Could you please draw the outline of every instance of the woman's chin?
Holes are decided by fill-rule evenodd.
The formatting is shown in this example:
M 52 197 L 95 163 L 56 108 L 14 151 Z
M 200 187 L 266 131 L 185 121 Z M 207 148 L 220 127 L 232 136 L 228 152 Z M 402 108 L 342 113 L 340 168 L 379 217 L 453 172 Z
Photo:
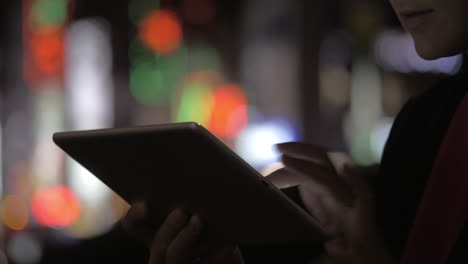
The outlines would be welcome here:
M 433 48 L 435 47 L 430 47 L 426 45 L 417 45 L 416 43 L 416 50 L 419 56 L 426 60 L 434 60 L 439 58 L 444 57 L 444 52 L 441 52 L 440 50 Z
M 427 45 L 430 43 L 425 43 L 422 45 L 418 45 L 417 40 L 416 43 L 416 50 L 419 56 L 426 60 L 433 60 L 445 57 L 455 56 L 464 52 L 462 49 L 453 48 L 445 47 L 439 47 L 435 45 Z

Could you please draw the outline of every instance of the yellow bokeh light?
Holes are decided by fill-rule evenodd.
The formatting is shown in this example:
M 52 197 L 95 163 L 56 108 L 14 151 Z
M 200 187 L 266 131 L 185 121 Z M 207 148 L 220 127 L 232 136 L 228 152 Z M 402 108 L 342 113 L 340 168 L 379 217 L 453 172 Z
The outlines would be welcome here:
M 28 223 L 29 213 L 27 203 L 23 198 L 17 195 L 7 195 L 3 201 L 0 206 L 0 215 L 3 222 L 5 226 L 9 227 L 10 229 L 18 231 L 24 229 Z

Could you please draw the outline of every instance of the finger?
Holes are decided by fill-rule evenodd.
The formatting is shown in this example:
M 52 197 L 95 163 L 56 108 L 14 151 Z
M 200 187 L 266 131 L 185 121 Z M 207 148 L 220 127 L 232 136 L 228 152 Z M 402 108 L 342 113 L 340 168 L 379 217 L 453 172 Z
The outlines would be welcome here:
M 194 257 L 195 246 L 200 234 L 202 226 L 201 220 L 199 216 L 195 215 L 190 218 L 190 219 L 187 225 L 180 232 L 171 243 L 167 249 L 166 258 L 166 263 L 171 264 L 186 263 L 189 259 Z
M 150 252 L 150 264 L 160 264 L 164 263 L 166 252 L 170 244 L 181 230 L 183 229 L 186 224 L 188 220 L 188 216 L 181 209 L 177 209 L 172 211 L 161 226 L 157 232 L 151 245 Z
M 294 142 L 290 142 L 288 143 L 277 144 L 277 147 L 280 152 L 284 154 L 295 158 L 317 163 L 318 164 L 324 166 L 328 168 L 334 168 L 334 167 L 327 153 L 326 149 L 320 146 L 309 144 Z
M 266 181 L 267 180 L 278 188 L 284 188 L 298 185 L 303 183 L 307 181 L 308 178 L 301 174 L 295 174 L 285 168 L 281 168 L 281 169 L 275 171 L 265 177 Z
M 298 190 L 306 208 L 312 215 L 320 225 L 324 226 L 328 224 L 329 218 L 324 209 L 323 203 L 322 203 L 320 195 L 317 195 L 317 193 L 311 190 L 310 191 L 310 187 L 305 185 L 300 185 L 302 186 L 299 186 Z
M 369 184 L 359 172 L 359 170 L 353 166 L 345 165 L 343 171 L 343 173 L 347 179 L 353 191 L 354 195 L 358 197 L 360 200 L 371 201 L 373 197 L 371 189 L 369 185 Z
M 341 152 L 327 152 L 328 156 L 331 162 L 334 166 L 335 167 L 338 174 L 340 177 L 343 173 L 344 167 L 346 165 L 353 165 L 354 167 L 354 162 L 350 156 L 345 153 Z
M 352 201 L 352 191 L 350 187 L 341 179 L 337 175 L 322 167 L 318 166 L 313 163 L 291 157 L 285 155 L 282 158 L 285 168 L 293 172 L 294 173 L 301 174 L 309 178 L 307 179 L 314 183 L 319 187 L 321 191 L 327 194 L 335 199 L 339 202 L 344 205 L 349 205 Z
M 148 209 L 147 205 L 143 202 L 138 202 L 133 204 L 131 208 L 127 211 L 126 215 L 122 218 L 120 223 L 124 230 L 137 239 L 149 244 L 151 241 L 155 231 L 148 223 Z

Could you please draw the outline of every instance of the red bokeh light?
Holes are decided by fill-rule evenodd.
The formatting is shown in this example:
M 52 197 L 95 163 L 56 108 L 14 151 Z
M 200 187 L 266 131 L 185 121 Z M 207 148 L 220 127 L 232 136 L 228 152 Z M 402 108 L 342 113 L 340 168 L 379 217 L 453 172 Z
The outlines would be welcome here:
M 246 97 L 242 90 L 238 85 L 232 84 L 225 84 L 215 89 L 214 96 L 214 104 L 212 110 L 211 118 L 209 124 L 209 130 L 218 136 L 226 138 L 234 138 L 246 127 L 248 122 L 247 101 Z
M 33 33 L 29 39 L 29 43 L 31 52 L 31 56 L 35 65 L 41 74 L 48 76 L 59 74 L 62 72 L 64 64 L 64 47 L 63 34 L 60 32 L 51 32 L 49 33 Z
M 142 20 L 139 26 L 139 35 L 143 42 L 153 51 L 160 54 L 169 54 L 179 47 L 182 40 L 182 27 L 177 16 L 173 12 L 165 10 L 155 10 L 147 14 Z
M 59 186 L 57 187 L 42 189 L 36 192 L 33 197 L 31 202 L 32 212 L 38 222 L 44 226 L 53 227 L 61 227 L 70 226 L 78 220 L 81 210 L 80 202 L 75 195 L 72 190 L 64 186 Z

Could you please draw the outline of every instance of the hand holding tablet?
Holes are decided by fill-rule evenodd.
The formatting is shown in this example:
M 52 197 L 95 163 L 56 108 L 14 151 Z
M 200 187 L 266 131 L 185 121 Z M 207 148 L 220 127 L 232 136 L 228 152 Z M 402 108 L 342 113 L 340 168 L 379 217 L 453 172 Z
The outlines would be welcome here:
M 214 243 L 255 245 L 274 244 L 283 244 L 299 242 L 310 243 L 319 243 L 324 241 L 326 234 L 312 217 L 292 201 L 204 128 L 194 123 L 182 123 L 129 128 L 56 133 L 54 137 L 55 143 L 128 202 L 147 201 L 149 214 L 156 226 L 163 222 L 166 216 L 176 208 L 181 208 L 188 214 L 198 214 L 203 223 L 203 238 Z

